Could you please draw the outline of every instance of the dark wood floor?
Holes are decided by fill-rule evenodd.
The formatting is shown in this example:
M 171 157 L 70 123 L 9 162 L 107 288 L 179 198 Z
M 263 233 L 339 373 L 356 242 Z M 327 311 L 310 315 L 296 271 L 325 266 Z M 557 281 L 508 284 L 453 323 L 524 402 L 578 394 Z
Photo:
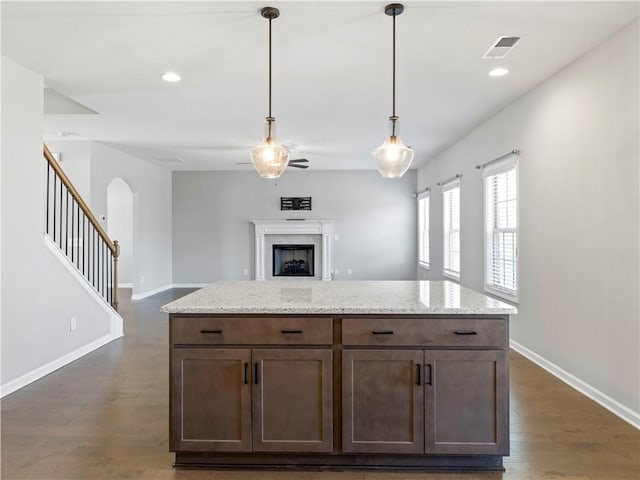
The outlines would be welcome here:
M 254 472 L 174 470 L 171 466 L 173 456 L 168 451 L 168 316 L 159 313 L 159 306 L 185 294 L 187 290 L 173 290 L 137 302 L 121 301 L 121 312 L 125 320 L 126 337 L 104 347 L 3 399 L 1 407 L 2 419 L 2 480 L 27 479 L 50 480 L 63 479 L 214 480 L 375 480 L 479 480 L 640 480 L 640 432 L 517 354 L 511 353 L 511 456 L 505 459 L 506 473 L 460 474 L 358 472 Z

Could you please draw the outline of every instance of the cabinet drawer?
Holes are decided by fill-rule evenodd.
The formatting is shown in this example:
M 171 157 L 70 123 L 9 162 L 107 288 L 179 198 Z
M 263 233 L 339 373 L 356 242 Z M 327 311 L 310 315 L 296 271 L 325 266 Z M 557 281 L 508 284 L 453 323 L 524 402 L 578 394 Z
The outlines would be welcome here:
M 222 345 L 235 344 L 239 345 L 252 344 L 307 345 L 331 345 L 333 340 L 333 321 L 331 317 L 309 318 L 283 317 L 279 318 L 263 317 L 248 318 L 212 317 L 171 317 L 171 344 Z
M 507 347 L 507 324 L 505 320 L 497 319 L 437 319 L 347 318 L 342 320 L 342 345 L 365 346 L 409 346 L 484 347 Z

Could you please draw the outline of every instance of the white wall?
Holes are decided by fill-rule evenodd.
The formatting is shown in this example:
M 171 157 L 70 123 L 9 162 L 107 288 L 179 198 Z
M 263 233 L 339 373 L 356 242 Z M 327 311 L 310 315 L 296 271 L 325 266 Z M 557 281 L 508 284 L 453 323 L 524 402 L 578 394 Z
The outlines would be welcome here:
M 116 178 L 108 185 L 107 192 L 107 232 L 110 238 L 119 242 L 120 248 L 120 254 L 118 260 L 118 282 L 120 286 L 131 286 L 133 278 L 133 194 L 129 186 L 120 178 Z
M 10 392 L 71 360 L 79 352 L 113 338 L 111 309 L 94 299 L 44 243 L 44 228 L 46 163 L 42 155 L 43 121 L 43 78 L 24 68 L 6 57 L 2 57 L 2 214 L 2 252 L 1 371 L 2 393 Z M 70 332 L 70 317 L 77 317 L 77 330 Z
M 516 148 L 520 148 L 520 298 L 519 313 L 511 323 L 511 337 L 549 367 L 556 366 L 579 379 L 575 383 L 631 421 L 639 423 L 640 415 L 639 194 L 639 25 L 636 21 L 506 108 L 419 170 L 418 188 L 431 187 L 431 234 L 432 270 L 423 277 L 442 278 L 442 198 L 436 182 L 458 173 L 463 173 L 461 192 L 461 283 L 480 291 L 483 287 L 483 202 L 481 173 L 473 167 Z
M 392 180 L 384 179 L 375 171 L 296 171 L 289 169 L 276 181 L 262 179 L 254 172 L 173 172 L 173 270 L 175 283 L 208 283 L 223 279 L 254 279 L 254 228 L 251 219 L 319 218 L 336 220 L 335 233 L 339 235 L 339 240 L 334 242 L 334 267 L 340 270 L 339 279 L 415 279 L 416 251 L 416 239 L 415 171 L 408 172 L 403 178 Z M 312 211 L 280 211 L 280 196 L 312 196 Z M 244 268 L 250 269 L 248 278 L 241 274 Z M 350 277 L 345 274 L 349 267 L 354 272 Z
M 61 153 L 61 160 L 59 164 L 73 185 L 86 203 L 90 206 L 90 177 L 91 173 L 90 150 L 90 141 L 84 140 L 62 140 L 58 141 L 46 140 L 45 143 L 51 152 L 57 152 Z
M 91 207 L 97 217 L 107 213 L 107 187 L 114 178 L 120 177 L 129 185 L 133 193 L 133 280 L 133 296 L 141 296 L 169 287 L 172 282 L 171 260 L 172 230 L 172 188 L 170 171 L 128 154 L 100 142 L 91 142 Z

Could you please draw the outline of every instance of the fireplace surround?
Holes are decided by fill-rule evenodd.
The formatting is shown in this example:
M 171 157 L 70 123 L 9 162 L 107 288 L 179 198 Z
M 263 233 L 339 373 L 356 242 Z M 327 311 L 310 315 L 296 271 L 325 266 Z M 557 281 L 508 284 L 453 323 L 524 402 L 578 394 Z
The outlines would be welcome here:
M 311 235 L 318 236 L 320 241 L 317 247 L 320 251 L 320 260 L 315 264 L 314 273 L 319 279 L 326 281 L 332 280 L 331 274 L 333 267 L 333 254 L 332 250 L 333 244 L 334 220 L 251 220 L 255 227 L 255 280 L 264 281 L 267 276 L 266 272 L 272 268 L 272 251 L 266 248 L 265 237 L 269 235 Z M 278 241 L 278 245 L 290 243 Z M 296 241 L 290 244 L 298 244 L 302 242 Z

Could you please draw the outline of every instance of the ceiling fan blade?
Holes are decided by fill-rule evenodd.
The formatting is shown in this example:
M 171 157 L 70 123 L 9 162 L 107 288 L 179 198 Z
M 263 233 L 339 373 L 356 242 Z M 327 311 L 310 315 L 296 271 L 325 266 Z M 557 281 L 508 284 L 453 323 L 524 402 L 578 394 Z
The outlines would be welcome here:
M 295 159 L 289 160 L 289 164 L 294 163 L 308 163 L 309 161 L 308 159 L 302 158 L 300 159 Z
M 289 163 L 288 167 L 303 169 L 306 169 L 310 167 L 308 165 L 304 165 L 294 164 Z

